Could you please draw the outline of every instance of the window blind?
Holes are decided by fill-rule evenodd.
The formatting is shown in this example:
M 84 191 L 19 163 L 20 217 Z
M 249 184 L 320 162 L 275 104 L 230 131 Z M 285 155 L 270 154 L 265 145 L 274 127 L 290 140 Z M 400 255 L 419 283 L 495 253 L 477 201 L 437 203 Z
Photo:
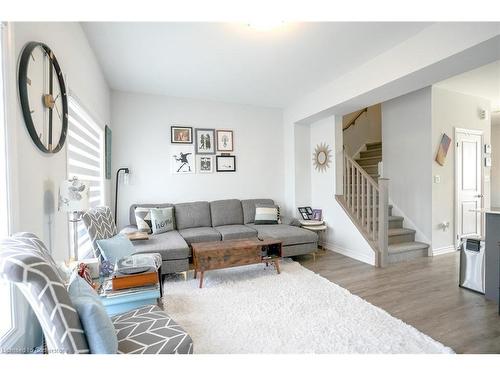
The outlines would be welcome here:
M 90 192 L 89 199 L 90 207 L 95 207 L 104 205 L 104 131 L 94 119 L 92 115 L 81 106 L 75 98 L 70 96 L 68 99 L 68 137 L 67 144 L 68 178 L 76 177 L 81 180 L 90 182 Z M 78 251 L 80 259 L 88 258 L 93 256 L 90 240 L 81 220 L 78 224 Z M 73 233 L 73 228 L 70 224 L 70 234 L 72 239 Z M 72 247 L 74 241 L 70 241 Z

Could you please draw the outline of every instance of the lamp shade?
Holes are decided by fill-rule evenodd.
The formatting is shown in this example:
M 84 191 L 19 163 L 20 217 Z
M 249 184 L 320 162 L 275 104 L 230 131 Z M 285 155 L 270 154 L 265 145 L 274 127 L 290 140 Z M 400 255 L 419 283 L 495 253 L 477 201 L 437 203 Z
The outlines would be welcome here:
M 65 212 L 79 212 L 87 210 L 89 207 L 89 189 L 90 183 L 87 181 L 83 181 L 76 178 L 71 179 L 63 181 L 60 186 L 59 193 L 59 210 Z

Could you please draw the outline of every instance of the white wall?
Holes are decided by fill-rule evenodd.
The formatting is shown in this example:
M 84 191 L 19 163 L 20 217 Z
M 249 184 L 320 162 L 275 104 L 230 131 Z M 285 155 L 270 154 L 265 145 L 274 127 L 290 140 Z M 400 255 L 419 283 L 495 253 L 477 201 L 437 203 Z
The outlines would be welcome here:
M 199 200 L 211 200 L 231 198 L 270 198 L 283 204 L 283 150 L 282 111 L 278 109 L 264 108 L 223 103 L 219 102 L 120 92 L 112 92 L 113 137 L 112 156 L 113 171 L 125 165 L 131 169 L 130 185 L 120 185 L 118 223 L 120 227 L 128 224 L 128 208 L 133 203 L 183 202 Z M 173 175 L 170 171 L 170 128 L 173 124 L 204 128 L 232 129 L 234 133 L 234 155 L 236 155 L 236 173 Z
M 429 87 L 382 103 L 383 176 L 389 179 L 389 197 L 393 206 L 393 214 L 405 217 L 405 226 L 417 230 L 416 239 L 430 244 L 432 236 L 431 224 L 432 214 L 432 207 L 431 164 L 432 160 L 431 139 L 432 126 L 431 107 L 431 88 Z
M 327 224 L 328 228 L 321 238 L 321 242 L 324 247 L 370 264 L 375 264 L 375 253 L 357 229 L 353 223 L 335 199 L 335 194 L 341 194 L 337 182 L 342 183 L 342 175 L 336 178 L 338 165 L 337 161 L 342 159 L 342 123 L 341 118 L 332 116 L 309 125 L 299 125 L 295 126 L 296 146 L 301 152 L 297 154 L 296 159 L 303 158 L 296 161 L 298 167 L 296 177 L 296 187 L 300 204 L 322 209 L 323 217 Z M 313 166 L 312 156 L 315 148 L 319 143 L 325 143 L 330 147 L 332 160 L 328 169 L 323 172 L 317 171 Z M 299 193 L 307 191 L 309 196 Z
M 10 207 L 12 218 L 10 228 L 12 232 L 28 231 L 37 234 L 51 250 L 54 258 L 59 261 L 67 258 L 69 242 L 68 233 L 68 220 L 66 214 L 57 212 L 57 193 L 60 182 L 66 178 L 66 145 L 58 154 L 48 155 L 39 151 L 30 138 L 25 126 L 18 97 L 17 84 L 17 64 L 23 46 L 30 41 L 40 41 L 46 43 L 54 52 L 60 64 L 68 86 L 78 97 L 83 104 L 106 123 L 110 123 L 110 92 L 96 59 L 81 28 L 78 23 L 10 23 L 8 27 L 8 55 L 6 80 L 7 88 L 7 136 L 8 140 Z M 36 318 L 20 295 L 16 294 L 16 301 L 18 305 L 16 312 L 25 324 L 19 341 L 14 347 L 32 347 L 39 344 L 40 331 L 36 323 Z
M 491 207 L 496 208 L 500 207 L 500 113 L 492 113 L 491 116 L 491 146 L 492 150 L 491 185 Z
M 295 180 L 295 189 L 296 193 L 295 198 L 295 205 L 291 208 L 293 214 L 297 214 L 296 207 L 305 206 L 309 206 L 311 201 L 311 191 L 312 187 L 310 181 L 310 177 L 312 161 L 312 151 L 310 145 L 310 141 L 311 133 L 309 125 L 305 125 L 295 124 L 295 163 L 296 167 Z
M 454 129 L 459 128 L 483 130 L 483 143 L 490 143 L 490 133 L 491 125 L 490 118 L 480 119 L 478 115 L 479 108 L 485 109 L 490 113 L 490 104 L 489 100 L 446 90 L 435 86 L 432 89 L 432 153 L 433 157 L 432 168 L 432 175 L 440 175 L 441 183 L 432 185 L 432 246 L 434 251 L 443 251 L 443 249 L 451 249 L 454 245 L 454 227 L 455 164 Z M 453 141 L 448 153 L 444 167 L 434 161 L 443 132 L 447 134 Z M 483 207 L 490 208 L 490 184 L 489 180 L 490 168 L 485 166 L 483 183 L 484 191 Z M 441 230 L 438 225 L 445 221 L 450 222 L 450 229 L 446 231 Z
M 381 122 L 381 104 L 368 107 L 367 113 L 365 112 L 356 120 L 355 124 L 351 126 L 343 132 L 343 145 L 348 155 L 353 157 L 357 154 L 361 147 L 368 143 L 379 142 L 382 140 Z M 343 126 L 346 126 L 359 112 L 359 111 L 343 116 Z
M 68 222 L 66 214 L 57 212 L 57 195 L 60 182 L 66 178 L 66 146 L 57 154 L 45 154 L 38 150 L 30 138 L 25 126 L 18 98 L 16 99 L 15 110 L 16 123 L 14 128 L 10 127 L 11 139 L 15 139 L 15 148 L 11 147 L 14 160 L 13 171 L 16 181 L 11 182 L 16 186 L 13 197 L 16 203 L 13 207 L 14 221 L 14 231 L 30 231 L 40 236 L 51 249 L 55 259 L 60 260 L 66 259 L 68 255 Z M 13 24 L 14 45 L 13 52 L 16 63 L 25 44 L 30 41 L 41 41 L 51 47 L 59 62 L 69 88 L 90 111 L 103 121 L 102 126 L 110 123 L 110 93 L 106 82 L 91 48 L 79 23 L 59 23 L 17 23 Z M 10 79 L 17 79 L 12 73 Z

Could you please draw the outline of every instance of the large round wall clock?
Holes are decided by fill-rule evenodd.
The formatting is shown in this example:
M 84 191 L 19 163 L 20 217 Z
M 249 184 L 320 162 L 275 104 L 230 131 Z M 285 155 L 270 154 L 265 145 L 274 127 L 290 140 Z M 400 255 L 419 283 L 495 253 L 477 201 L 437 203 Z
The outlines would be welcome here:
M 18 81 L 21 105 L 24 119 L 27 129 L 34 143 L 44 153 L 56 153 L 62 149 L 67 136 L 68 118 L 68 109 L 67 94 L 62 72 L 56 57 L 48 46 L 40 42 L 29 42 L 23 49 L 20 60 Z

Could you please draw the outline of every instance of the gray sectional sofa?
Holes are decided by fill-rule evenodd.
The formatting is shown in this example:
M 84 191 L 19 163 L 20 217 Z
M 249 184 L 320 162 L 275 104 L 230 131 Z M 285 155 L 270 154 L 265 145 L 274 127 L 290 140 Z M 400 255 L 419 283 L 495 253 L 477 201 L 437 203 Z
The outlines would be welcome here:
M 274 204 L 272 199 L 253 199 L 245 200 L 230 199 L 208 202 L 203 201 L 173 204 L 135 204 L 130 207 L 130 224 L 125 230 L 136 230 L 135 207 L 174 207 L 175 219 L 175 230 L 157 235 L 150 235 L 150 240 L 138 241 L 133 242 L 137 253 L 160 253 L 163 261 L 162 268 L 162 273 L 168 273 L 183 272 L 189 270 L 189 260 L 191 256 L 190 244 L 199 242 L 254 238 L 275 238 L 283 241 L 283 256 L 292 256 L 312 253 L 317 250 L 318 237 L 315 233 L 297 226 L 294 219 L 290 220 L 282 219 L 282 224 L 255 225 L 254 221 L 256 204 Z

